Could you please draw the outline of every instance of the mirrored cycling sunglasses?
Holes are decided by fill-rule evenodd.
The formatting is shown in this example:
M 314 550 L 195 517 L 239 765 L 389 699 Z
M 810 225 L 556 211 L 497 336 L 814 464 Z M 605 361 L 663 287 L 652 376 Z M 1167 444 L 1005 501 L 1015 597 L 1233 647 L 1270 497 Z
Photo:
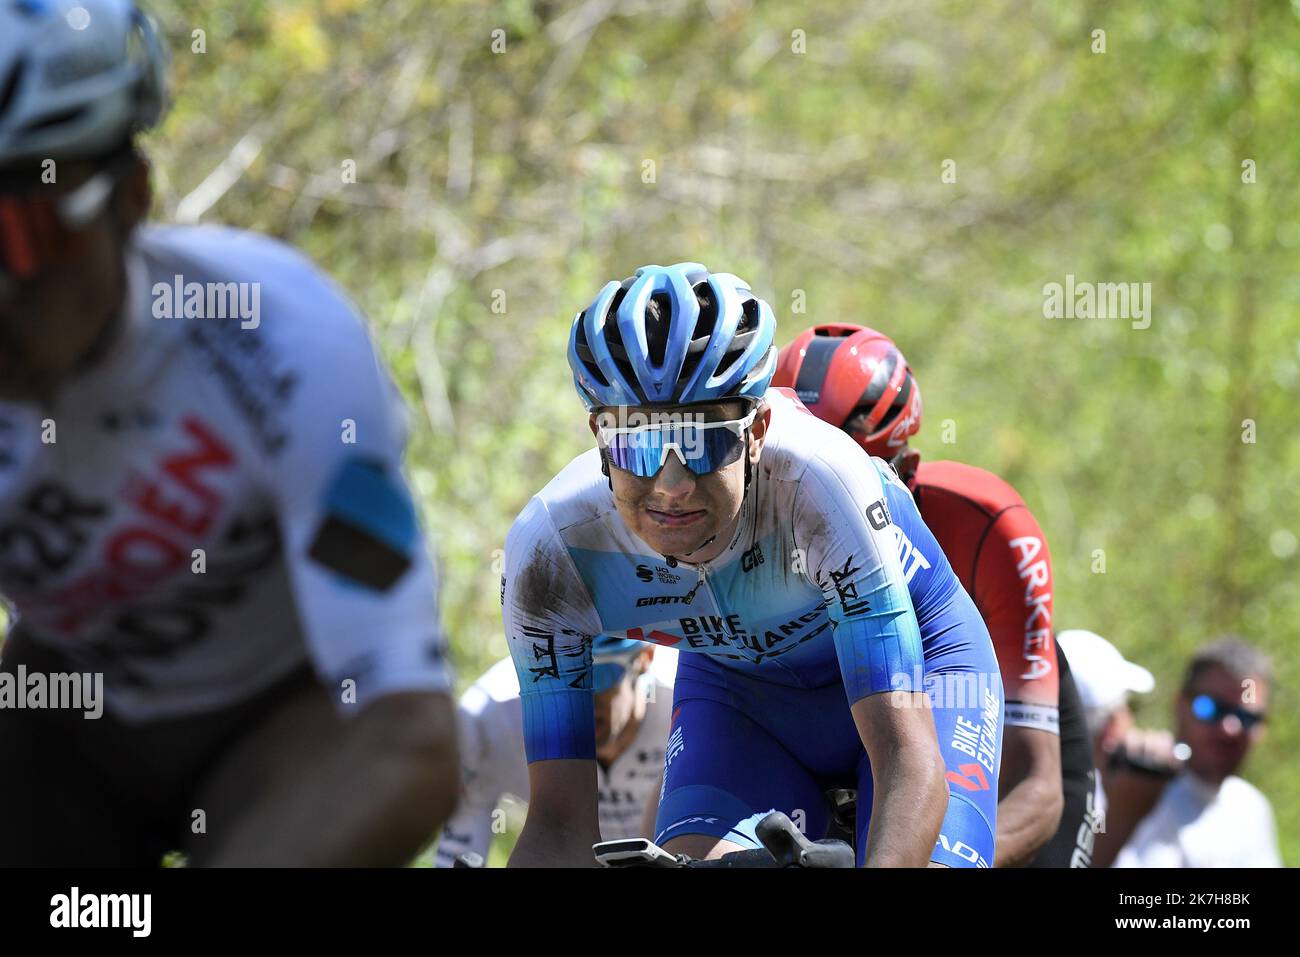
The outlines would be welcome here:
M 626 674 L 628 669 L 637 656 L 641 653 L 641 648 L 615 656 L 594 658 L 593 671 L 593 691 L 598 694 L 607 691 L 620 683 Z
M 0 182 L 0 278 L 22 282 L 30 280 L 62 260 L 72 250 L 74 234 L 87 226 L 104 210 L 126 163 L 118 162 L 100 170 L 74 189 L 56 194 L 49 186 L 27 186 L 16 189 Z
M 634 427 L 599 427 L 599 441 L 614 466 L 643 478 L 654 477 L 664 465 L 670 452 L 675 452 L 682 464 L 696 475 L 703 476 L 740 459 L 745 446 L 744 435 L 758 413 L 756 408 L 743 418 L 713 422 L 652 424 Z
M 1208 695 L 1203 694 L 1195 697 L 1192 702 L 1192 710 L 1195 717 L 1203 723 L 1216 723 L 1231 714 L 1240 721 L 1243 730 L 1248 731 L 1265 720 L 1265 715 L 1247 710 L 1218 700 Z

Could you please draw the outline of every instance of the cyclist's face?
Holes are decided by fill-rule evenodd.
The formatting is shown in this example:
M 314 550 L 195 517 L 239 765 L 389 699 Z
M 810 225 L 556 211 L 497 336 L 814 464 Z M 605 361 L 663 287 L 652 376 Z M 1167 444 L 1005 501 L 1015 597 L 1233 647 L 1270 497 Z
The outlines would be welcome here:
M 643 478 L 612 466 L 609 471 L 618 515 L 644 542 L 661 554 L 684 558 L 693 563 L 711 560 L 726 550 L 743 502 L 745 466 L 744 455 L 728 465 L 702 476 L 697 476 L 671 452 L 660 471 L 652 478 Z M 734 401 L 712 405 L 692 406 L 687 411 L 702 415 L 705 422 L 742 418 L 748 411 L 744 402 Z M 749 457 L 756 475 L 771 410 L 762 406 L 749 431 Z M 594 414 L 590 421 L 593 434 L 598 430 Z M 712 537 L 714 541 L 705 549 L 700 547 Z
M 144 216 L 149 205 L 148 168 L 138 163 L 123 178 L 109 206 L 84 228 L 69 232 L 57 252 L 57 262 L 30 279 L 19 283 L 0 273 L 0 399 L 23 401 L 48 399 L 57 387 L 76 367 L 120 311 L 125 293 L 124 242 L 130 231 Z M 52 191 L 69 191 L 84 182 L 93 172 L 88 165 L 66 162 L 57 166 L 58 182 L 44 187 Z
M 1262 714 L 1267 708 L 1269 692 L 1268 685 L 1261 679 L 1253 678 L 1248 685 L 1242 678 L 1216 666 L 1205 669 L 1187 695 L 1179 695 L 1177 703 L 1178 738 L 1191 746 L 1190 768 L 1202 779 L 1217 783 L 1236 772 L 1245 759 L 1252 745 L 1263 734 L 1264 724 L 1258 724 L 1248 731 L 1243 729 L 1240 721 L 1235 715 L 1227 715 L 1215 722 L 1202 722 L 1192 713 L 1191 702 L 1197 695 L 1207 695 L 1224 704 Z
M 603 747 L 617 739 L 636 712 L 638 679 L 650 664 L 652 649 L 647 649 L 639 654 L 616 685 L 594 696 L 595 739 L 597 748 Z

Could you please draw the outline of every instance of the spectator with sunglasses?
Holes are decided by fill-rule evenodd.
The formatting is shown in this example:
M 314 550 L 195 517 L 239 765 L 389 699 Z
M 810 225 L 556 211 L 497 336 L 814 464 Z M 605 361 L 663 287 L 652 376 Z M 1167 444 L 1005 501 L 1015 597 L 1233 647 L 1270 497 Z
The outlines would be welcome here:
M 624 639 L 600 636 L 593 643 L 594 724 L 598 773 L 598 812 L 601 835 L 608 840 L 651 836 L 661 782 L 673 698 L 673 682 L 678 656 L 675 650 Z M 458 856 L 470 852 L 487 859 L 493 833 L 502 833 L 502 797 L 527 804 L 528 777 L 518 679 L 512 661 L 507 658 L 491 667 L 461 697 L 457 712 L 463 771 L 462 797 L 456 813 L 445 827 L 438 846 L 436 866 L 451 867 Z
M 1137 770 L 1111 772 L 1107 779 L 1113 809 L 1118 801 L 1116 786 L 1122 778 L 1144 779 L 1145 788 L 1136 789 L 1135 810 L 1118 821 L 1113 811 L 1107 815 L 1106 842 L 1123 845 L 1113 865 L 1119 867 L 1282 867 L 1271 803 L 1258 789 L 1236 774 L 1254 745 L 1262 737 L 1272 689 L 1273 673 L 1270 661 L 1263 653 L 1238 637 L 1227 636 L 1202 647 L 1190 662 L 1175 704 L 1176 740 L 1190 749 L 1185 762 L 1172 778 Z

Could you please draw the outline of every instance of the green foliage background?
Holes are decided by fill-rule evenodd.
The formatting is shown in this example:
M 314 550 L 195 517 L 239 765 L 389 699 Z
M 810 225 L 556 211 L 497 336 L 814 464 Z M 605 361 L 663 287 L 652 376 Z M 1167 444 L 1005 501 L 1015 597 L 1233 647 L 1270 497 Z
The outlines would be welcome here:
M 1190 651 L 1224 630 L 1236 630 L 1272 652 L 1280 673 L 1272 727 L 1245 771 L 1274 801 L 1285 858 L 1300 860 L 1296 640 L 1300 441 L 1297 437 L 1300 140 L 1295 121 L 1300 69 L 1300 0 L 1129 2 L 691 2 L 402 0 L 159 0 L 151 5 L 173 43 L 178 94 L 170 120 L 146 145 L 156 165 L 159 219 L 187 216 L 265 231 L 305 248 L 360 302 L 417 415 L 409 466 L 444 567 L 443 608 L 462 687 L 505 652 L 498 609 L 499 547 L 517 510 L 590 439 L 563 357 L 568 324 L 604 282 L 646 263 L 692 259 L 747 277 L 778 312 L 780 344 L 814 321 L 863 321 L 894 336 L 919 374 L 927 404 L 921 452 L 987 467 L 1016 485 L 1046 529 L 1056 565 L 1056 626 L 1102 632 L 1159 678 L 1141 718 L 1168 727 L 1172 692 Z M 1042 287 L 1070 275 L 1095 282 L 1151 282 L 1154 318 L 1146 330 L 1119 319 L 1046 320 Z M 201 186 L 218 167 L 232 173 L 220 189 Z M 1243 183 L 1243 160 L 1253 160 L 1257 181 Z M 956 183 L 941 181 L 944 161 L 955 163 Z

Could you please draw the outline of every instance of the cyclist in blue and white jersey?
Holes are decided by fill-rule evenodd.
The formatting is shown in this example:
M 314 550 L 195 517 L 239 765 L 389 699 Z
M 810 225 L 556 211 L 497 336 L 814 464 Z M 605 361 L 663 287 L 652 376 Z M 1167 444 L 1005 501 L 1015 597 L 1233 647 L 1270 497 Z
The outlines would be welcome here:
M 681 651 L 655 839 L 669 850 L 703 858 L 757 845 L 753 827 L 769 809 L 783 810 L 818 838 L 829 823 L 826 787 L 857 786 L 859 862 L 872 866 L 988 866 L 993 855 L 1003 696 L 988 632 L 896 476 L 837 429 L 807 414 L 791 395 L 767 389 L 775 364 L 775 317 L 742 280 L 692 263 L 647 267 L 623 282 L 610 282 L 572 324 L 568 358 L 598 446 L 576 458 L 524 507 L 507 539 L 504 621 L 521 688 L 531 792 L 528 818 L 511 860 L 514 865 L 587 864 L 600 833 L 596 811 L 590 641 L 601 634 L 671 645 Z

